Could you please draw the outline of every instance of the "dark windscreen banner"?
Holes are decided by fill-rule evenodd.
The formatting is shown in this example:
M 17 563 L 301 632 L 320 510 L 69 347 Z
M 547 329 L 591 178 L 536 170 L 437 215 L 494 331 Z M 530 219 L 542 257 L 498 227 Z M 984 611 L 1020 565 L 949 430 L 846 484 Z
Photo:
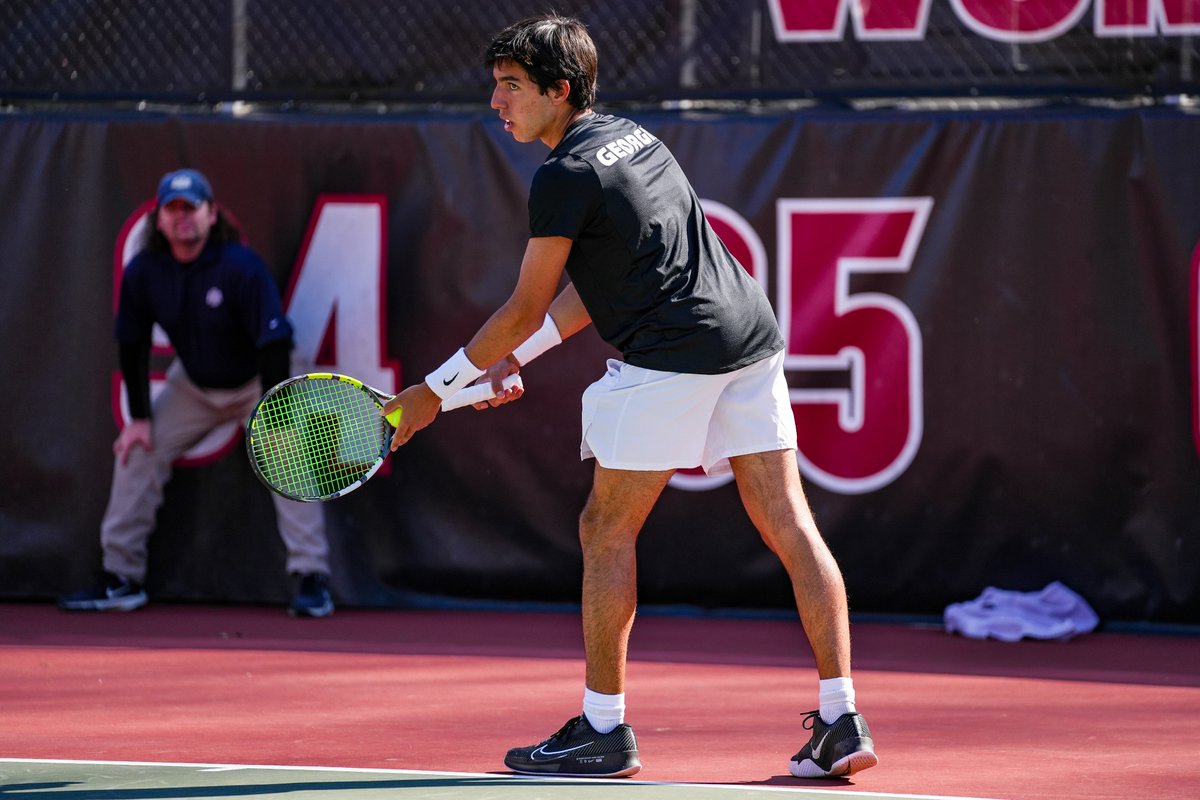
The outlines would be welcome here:
M 845 571 L 854 611 L 928 615 L 991 586 L 1034 591 L 1057 579 L 1084 595 L 1106 619 L 1200 622 L 1200 482 L 1195 250 L 1200 239 L 1200 201 L 1194 187 L 1200 119 L 1178 112 L 1093 110 L 1047 113 L 635 115 L 684 165 L 716 231 L 770 297 L 787 344 L 786 369 L 801 440 L 797 460 L 820 526 Z M 8 392 L 2 401 L 10 426 L 0 461 L 0 575 L 5 597 L 47 598 L 87 580 L 98 565 L 98 524 L 107 499 L 112 442 L 124 413 L 112 331 L 115 290 L 140 237 L 156 180 L 180 164 L 200 168 L 275 274 L 297 332 L 294 370 L 342 371 L 389 392 L 420 379 L 467 341 L 513 288 L 528 232 L 525 198 L 544 148 L 513 143 L 488 114 L 385 117 L 17 116 L 0 124 L 0 237 L 5 243 L 1 304 L 8 374 L 42 393 Z M 576 602 L 581 569 L 575 523 L 590 486 L 592 463 L 579 461 L 579 395 L 616 354 L 588 328 L 525 369 L 526 397 L 498 410 L 446 413 L 387 462 L 385 473 L 327 508 L 337 593 L 345 604 L 393 606 L 439 597 Z M 150 593 L 162 598 L 264 602 L 285 598 L 288 588 L 271 503 L 246 462 L 237 420 L 198 443 L 174 472 L 151 544 Z M 674 477 L 639 540 L 642 603 L 785 609 L 792 588 L 742 510 L 734 483 L 687 469 Z M 159 337 L 151 369 L 158 377 L 170 362 L 170 342 Z

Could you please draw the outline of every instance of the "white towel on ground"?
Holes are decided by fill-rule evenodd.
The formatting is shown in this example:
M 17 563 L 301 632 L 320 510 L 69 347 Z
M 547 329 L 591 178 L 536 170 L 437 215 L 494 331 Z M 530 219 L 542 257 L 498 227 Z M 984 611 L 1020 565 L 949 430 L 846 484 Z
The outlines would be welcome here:
M 1098 616 L 1083 598 L 1060 582 L 1056 581 L 1037 592 L 1023 592 L 987 587 L 979 597 L 973 600 L 948 605 L 944 613 L 944 623 L 947 631 L 972 638 L 993 638 L 1001 641 L 1014 642 L 1024 638 L 1051 640 L 1066 640 L 1095 629 L 1099 621 Z

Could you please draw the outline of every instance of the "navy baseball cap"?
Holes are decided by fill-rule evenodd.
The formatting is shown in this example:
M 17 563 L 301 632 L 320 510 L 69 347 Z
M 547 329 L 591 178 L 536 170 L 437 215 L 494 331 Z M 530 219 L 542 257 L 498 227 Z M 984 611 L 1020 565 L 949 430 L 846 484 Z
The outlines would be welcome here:
M 213 199 L 211 187 L 207 180 L 200 172 L 190 169 L 182 169 L 165 174 L 159 184 L 157 192 L 157 205 L 161 206 L 175 199 L 184 199 L 194 206 L 198 206 L 204 202 L 209 202 Z

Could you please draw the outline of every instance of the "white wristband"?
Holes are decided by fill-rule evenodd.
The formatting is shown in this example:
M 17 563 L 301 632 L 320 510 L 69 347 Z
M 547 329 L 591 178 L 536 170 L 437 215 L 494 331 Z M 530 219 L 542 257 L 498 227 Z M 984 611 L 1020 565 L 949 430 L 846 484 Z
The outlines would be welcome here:
M 512 354 L 520 366 L 524 366 L 534 359 L 553 347 L 561 344 L 562 340 L 560 333 L 551 316 L 547 313 L 542 327 L 515 349 Z
M 471 362 L 465 352 L 465 348 L 460 348 L 454 355 L 433 372 L 426 376 L 425 381 L 431 390 L 440 398 L 444 400 L 471 383 L 485 373 Z

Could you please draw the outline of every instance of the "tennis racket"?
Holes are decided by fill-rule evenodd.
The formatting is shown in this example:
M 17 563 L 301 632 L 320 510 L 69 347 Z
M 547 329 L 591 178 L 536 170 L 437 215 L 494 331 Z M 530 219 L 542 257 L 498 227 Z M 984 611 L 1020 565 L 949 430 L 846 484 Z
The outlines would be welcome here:
M 289 378 L 267 391 L 252 411 L 245 427 L 248 458 L 256 475 L 270 490 L 293 500 L 315 502 L 331 500 L 355 490 L 375 474 L 388 455 L 393 428 L 399 424 L 402 408 L 383 418 L 383 405 L 395 397 L 348 376 L 334 373 L 310 373 Z M 484 401 L 496 396 L 489 382 L 466 387 L 443 401 L 440 409 L 447 411 Z M 513 374 L 503 381 L 504 388 L 521 385 L 520 376 Z

